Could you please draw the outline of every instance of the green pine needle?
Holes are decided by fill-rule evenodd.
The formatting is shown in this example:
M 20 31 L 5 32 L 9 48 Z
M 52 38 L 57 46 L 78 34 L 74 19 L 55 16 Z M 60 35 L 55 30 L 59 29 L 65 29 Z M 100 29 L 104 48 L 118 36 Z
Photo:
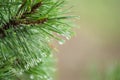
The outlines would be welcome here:
M 72 18 L 72 16 L 64 16 L 59 13 L 62 13 L 61 8 L 62 10 L 62 5 L 64 4 L 64 0 L 56 0 L 58 1 L 52 0 L 0 0 L 0 80 L 53 80 L 55 70 L 54 61 L 55 61 L 52 53 L 53 49 L 50 45 L 54 38 L 55 39 L 59 41 L 64 41 L 58 36 L 60 35 L 67 38 L 67 39 L 71 38 L 72 34 L 73 34 L 72 29 L 72 27 L 67 24 L 66 24 L 64 19 Z

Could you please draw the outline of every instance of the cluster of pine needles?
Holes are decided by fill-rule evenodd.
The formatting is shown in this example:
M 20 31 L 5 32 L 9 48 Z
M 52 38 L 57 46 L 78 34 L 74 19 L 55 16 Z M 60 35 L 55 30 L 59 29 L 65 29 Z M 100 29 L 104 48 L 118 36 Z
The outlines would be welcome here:
M 52 53 L 53 49 L 52 48 L 49 44 L 55 39 L 59 41 L 64 41 L 60 38 L 59 37 L 60 35 L 65 37 L 69 39 L 73 33 L 72 32 L 72 27 L 65 23 L 66 19 L 70 17 L 68 16 L 63 16 L 64 11 L 61 10 L 64 3 L 64 0 L 15 0 L 0 0 L 0 80 L 53 80 L 53 75 L 55 70 L 54 67 L 54 58 Z

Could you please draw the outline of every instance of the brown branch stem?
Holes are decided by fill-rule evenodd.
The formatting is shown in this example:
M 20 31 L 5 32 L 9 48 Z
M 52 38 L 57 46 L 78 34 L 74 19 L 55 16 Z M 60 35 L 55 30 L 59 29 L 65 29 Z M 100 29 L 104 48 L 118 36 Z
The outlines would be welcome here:
M 35 13 L 37 9 L 41 6 L 42 6 L 42 2 L 41 1 L 37 3 L 32 6 L 30 12 L 24 12 L 21 17 L 22 20 L 24 17 L 25 19 L 26 15 Z
M 36 20 L 11 20 L 5 24 L 0 28 L 0 38 L 4 38 L 6 35 L 5 36 L 5 31 L 11 28 L 11 25 L 14 29 L 15 28 L 19 27 L 17 26 L 22 24 L 29 25 L 41 24 L 45 24 L 43 23 L 47 22 L 48 18 L 42 18 L 44 19 Z

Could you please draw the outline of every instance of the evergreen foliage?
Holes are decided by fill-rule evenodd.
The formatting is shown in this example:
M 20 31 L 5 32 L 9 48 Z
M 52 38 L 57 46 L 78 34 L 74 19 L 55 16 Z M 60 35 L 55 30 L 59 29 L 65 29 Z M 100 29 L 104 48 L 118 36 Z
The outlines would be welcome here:
M 57 39 L 59 42 L 63 41 L 64 40 L 60 39 L 58 35 L 61 35 L 67 38 L 70 38 L 72 34 L 71 29 L 71 28 L 68 24 L 64 23 L 65 19 L 70 18 L 62 15 L 63 13 L 61 9 L 63 4 L 64 4 L 64 0 L 16 0 L 0 0 L 0 80 L 54 80 L 52 79 L 54 72 L 54 58 L 52 52 L 52 48 L 49 44 L 54 40 L 52 39 Z

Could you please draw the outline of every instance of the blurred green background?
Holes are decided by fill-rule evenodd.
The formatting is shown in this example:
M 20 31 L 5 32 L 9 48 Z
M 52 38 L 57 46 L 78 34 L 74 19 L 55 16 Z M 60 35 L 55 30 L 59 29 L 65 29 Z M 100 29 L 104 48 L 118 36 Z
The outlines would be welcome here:
M 78 19 L 74 20 L 75 25 L 73 26 L 80 26 L 80 28 L 75 28 L 76 34 L 77 35 L 70 40 L 66 42 L 67 43 L 62 46 L 59 46 L 60 52 L 59 50 L 58 59 L 58 80 L 120 80 L 120 61 L 120 23 L 120 0 L 67 0 L 68 5 L 64 7 L 72 6 L 70 14 L 80 16 L 80 19 Z

